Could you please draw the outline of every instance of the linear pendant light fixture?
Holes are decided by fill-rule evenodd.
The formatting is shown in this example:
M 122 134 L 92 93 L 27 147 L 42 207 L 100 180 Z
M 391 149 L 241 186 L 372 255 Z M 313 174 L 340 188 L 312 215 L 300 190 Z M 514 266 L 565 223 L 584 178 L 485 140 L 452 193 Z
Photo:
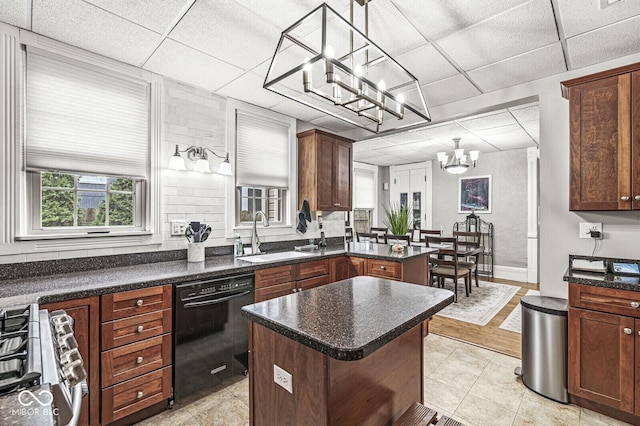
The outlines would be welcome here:
M 460 137 L 453 138 L 455 148 L 453 154 L 450 159 L 448 154 L 445 152 L 437 152 L 437 158 L 440 164 L 440 168 L 452 174 L 461 174 L 466 172 L 470 165 L 467 161 L 467 156 L 462 148 L 459 148 Z M 472 162 L 474 169 L 479 155 L 479 151 L 475 150 L 469 152 L 469 157 Z
M 351 1 L 350 23 L 324 3 L 292 25 L 282 33 L 263 85 L 267 89 L 358 127 L 376 133 L 431 121 L 424 97 L 417 79 L 401 65 L 368 38 L 368 3 L 372 0 L 356 0 L 365 10 L 365 34 L 353 26 L 354 10 L 354 0 Z
M 193 170 L 204 173 L 212 173 L 208 159 L 207 151 L 219 158 L 223 158 L 225 160 L 218 166 L 217 174 L 228 176 L 232 176 L 232 169 L 229 160 L 228 153 L 224 156 L 220 156 L 210 149 L 205 147 L 190 146 L 184 150 L 179 150 L 178 144 L 176 145 L 174 154 L 170 159 L 168 169 L 173 170 L 187 170 L 184 160 L 180 153 L 185 151 L 187 154 L 187 158 L 195 163 Z

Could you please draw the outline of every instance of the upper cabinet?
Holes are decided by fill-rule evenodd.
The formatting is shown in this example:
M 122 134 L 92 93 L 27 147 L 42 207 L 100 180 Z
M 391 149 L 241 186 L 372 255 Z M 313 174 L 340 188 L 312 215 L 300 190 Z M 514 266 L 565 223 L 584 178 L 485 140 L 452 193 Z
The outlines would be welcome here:
M 312 129 L 298 134 L 298 210 L 302 207 L 303 199 L 308 199 L 311 211 L 350 211 L 352 207 L 352 140 L 315 129 Z
M 604 211 L 640 209 L 640 64 L 632 65 L 568 81 L 562 82 L 563 96 L 570 101 L 570 211 Z

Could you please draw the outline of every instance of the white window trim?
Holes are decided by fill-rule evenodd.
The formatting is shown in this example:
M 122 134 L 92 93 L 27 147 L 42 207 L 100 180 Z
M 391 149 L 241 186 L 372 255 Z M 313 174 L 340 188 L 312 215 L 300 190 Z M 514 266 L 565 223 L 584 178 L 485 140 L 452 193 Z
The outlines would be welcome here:
M 353 161 L 352 182 L 354 186 L 352 190 L 355 199 L 355 174 L 356 170 L 363 170 L 373 172 L 374 194 L 374 205 L 372 219 L 372 224 L 377 227 L 379 214 L 378 191 L 378 166 Z M 354 209 L 355 211 L 355 206 L 351 213 L 351 217 L 355 218 Z
M 15 185 L 3 185 L 4 199 L 16 201 L 7 203 L 1 214 L 10 219 L 5 226 L 1 241 L 0 254 L 9 253 L 16 254 L 15 241 L 21 241 L 19 248 L 20 253 L 30 253 L 44 251 L 99 249 L 147 245 L 157 245 L 162 243 L 161 200 L 161 180 L 162 100 L 162 76 L 71 46 L 25 30 L 16 31 L 13 27 L 2 25 L 0 29 L 2 33 L 15 34 L 14 48 L 1 51 L 4 59 L 10 59 L 2 73 L 15 73 L 17 85 L 9 91 L 5 86 L 0 96 L 16 96 L 16 101 L 9 104 L 9 110 L 2 110 L 3 117 L 16 124 L 15 136 L 6 141 L 12 148 L 6 148 L 5 156 L 0 157 L 3 168 L 9 169 Z M 81 61 L 90 65 L 127 77 L 145 80 L 150 83 L 151 95 L 149 116 L 150 166 L 147 180 L 145 217 L 146 229 L 121 233 L 112 232 L 108 236 L 84 235 L 29 235 L 27 231 L 31 215 L 27 214 L 29 203 L 25 192 L 27 183 L 26 174 L 17 144 L 22 141 L 24 134 L 24 53 L 20 47 L 23 43 L 67 58 L 71 61 Z
M 257 115 L 281 122 L 289 127 L 290 155 L 289 165 L 290 163 L 289 186 L 285 203 L 285 211 L 284 215 L 285 223 L 276 225 L 272 225 L 267 228 L 262 227 L 260 219 L 257 223 L 257 227 L 261 228 L 260 236 L 281 234 L 283 229 L 290 230 L 295 233 L 295 218 L 297 202 L 297 152 L 296 119 L 227 97 L 226 137 L 229 156 L 233 166 L 236 156 L 236 111 L 240 110 L 246 113 Z M 226 226 L 225 237 L 231 239 L 237 234 L 245 238 L 250 238 L 252 230 L 252 224 L 236 225 L 236 198 L 235 175 L 227 181 L 226 214 Z

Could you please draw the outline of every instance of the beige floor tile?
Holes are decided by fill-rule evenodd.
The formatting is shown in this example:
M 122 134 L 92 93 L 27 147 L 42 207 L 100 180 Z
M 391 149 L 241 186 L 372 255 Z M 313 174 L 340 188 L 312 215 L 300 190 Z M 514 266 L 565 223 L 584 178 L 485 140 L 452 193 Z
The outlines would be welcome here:
M 572 404 L 568 405 L 558 403 L 543 397 L 528 389 L 526 389 L 517 413 L 522 418 L 537 422 L 537 424 L 553 426 L 561 425 L 570 426 L 576 426 L 579 424 L 580 408 Z
M 489 360 L 478 358 L 474 356 L 471 352 L 467 350 L 469 348 L 460 348 L 453 353 L 442 363 L 445 364 L 454 365 L 472 374 L 479 375 L 486 368 L 489 363 Z
M 497 353 L 493 351 L 477 346 L 469 344 L 465 344 L 465 345 L 456 349 L 456 352 L 463 352 L 467 355 L 480 359 L 484 361 L 491 362 L 492 359 L 496 357 Z
M 466 344 L 462 342 L 458 341 L 454 339 L 448 338 L 434 334 L 429 334 L 424 340 L 425 353 L 431 353 L 435 352 L 449 355 L 450 354 L 460 347 L 466 346 Z
M 203 397 L 191 403 L 186 407 L 189 411 L 194 417 L 200 413 L 208 410 L 213 407 L 216 407 L 222 404 L 222 403 L 231 399 L 236 399 L 228 390 L 224 389 L 221 390 Z
M 424 358 L 424 374 L 427 375 L 431 373 L 443 363 L 449 355 L 441 353 L 435 353 L 428 353 L 430 354 L 425 353 Z
M 479 373 L 475 374 L 471 372 L 462 364 L 453 362 L 449 363 L 447 359 L 436 370 L 431 373 L 428 377 L 441 383 L 446 384 L 463 391 L 468 392 L 474 384 L 479 376 Z
M 533 420 L 525 418 L 519 415 L 516 415 L 516 417 L 514 421 L 513 426 L 547 426 L 546 423 L 539 423 Z
M 489 364 L 480 375 L 478 379 L 470 390 L 469 393 L 489 401 L 503 405 L 515 412 L 518 410 L 523 396 L 525 392 L 525 387 L 517 376 L 515 376 L 510 368 L 506 368 L 493 364 Z
M 616 419 L 611 418 L 602 414 L 583 408 L 580 408 L 580 426 L 625 426 L 629 424 Z
M 425 405 L 431 408 L 434 406 L 440 407 L 450 413 L 455 412 L 459 405 L 466 395 L 466 391 L 461 390 L 429 378 L 426 378 L 424 382 L 424 395 Z
M 471 424 L 479 426 L 511 426 L 516 416 L 516 412 L 508 409 L 506 406 L 498 404 L 485 400 L 474 395 L 468 394 L 464 399 L 454 414 L 454 418 L 466 424 Z
M 139 426 L 183 426 L 198 426 L 198 422 L 191 414 L 186 407 L 179 409 L 171 409 L 163 412 L 155 416 L 138 423 Z
M 249 408 L 237 398 L 232 396 L 232 397 L 219 400 L 218 404 L 205 410 L 199 411 L 197 413 L 192 411 L 193 416 L 201 426 L 244 426 L 249 424 Z
M 511 369 L 512 373 L 516 367 L 521 367 L 522 363 L 521 359 L 513 357 L 499 353 L 496 353 L 495 357 L 489 363 L 502 366 Z
M 237 376 L 224 382 L 226 386 L 226 390 L 236 397 L 248 406 L 249 404 L 249 381 L 248 377 L 244 376 Z

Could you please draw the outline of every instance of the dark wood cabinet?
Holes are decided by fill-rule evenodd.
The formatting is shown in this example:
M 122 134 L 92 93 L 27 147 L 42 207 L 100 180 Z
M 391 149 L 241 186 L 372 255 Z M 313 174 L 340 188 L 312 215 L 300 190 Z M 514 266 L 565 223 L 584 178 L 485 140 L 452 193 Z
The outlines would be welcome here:
M 563 93 L 570 101 L 570 211 L 600 211 L 640 209 L 640 70 L 640 63 L 584 77 L 563 82 Z
M 327 284 L 332 281 L 330 279 L 330 268 L 328 259 L 323 259 L 292 265 L 261 269 L 255 272 L 255 302 L 259 302 Z
M 311 211 L 350 211 L 352 206 L 352 140 L 315 129 L 312 129 L 298 134 L 298 208 L 300 209 L 304 200 L 308 200 Z
M 99 302 L 99 296 L 92 297 L 45 304 L 41 304 L 41 308 L 51 311 L 62 309 L 74 319 L 74 332 L 87 374 L 88 395 L 83 399 L 80 419 L 78 425 L 100 425 L 100 372 L 99 357 L 100 353 Z
M 348 267 L 347 279 L 355 276 L 360 276 L 365 275 L 366 269 L 366 259 L 354 257 L 347 257 L 347 263 L 348 261 L 347 269 Z
M 640 292 L 603 288 L 569 283 L 569 291 L 568 386 L 572 401 L 588 408 L 633 424 L 639 424 L 640 420 L 640 375 Z

